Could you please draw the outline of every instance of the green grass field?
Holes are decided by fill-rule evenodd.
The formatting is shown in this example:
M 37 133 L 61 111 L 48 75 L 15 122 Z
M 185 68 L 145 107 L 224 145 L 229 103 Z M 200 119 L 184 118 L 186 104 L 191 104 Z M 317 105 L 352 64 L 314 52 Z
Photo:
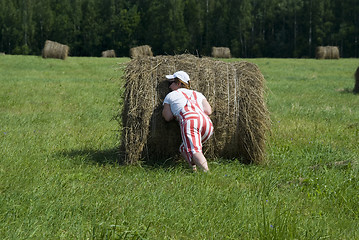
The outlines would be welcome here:
M 267 99 L 272 121 L 272 130 L 268 137 L 268 165 L 244 165 L 235 160 L 209 159 L 211 174 L 194 174 L 188 171 L 185 164 L 159 167 L 149 166 L 121 166 L 116 163 L 116 149 L 119 144 L 119 125 L 113 118 L 119 111 L 124 84 L 120 79 L 123 73 L 120 64 L 130 60 L 123 58 L 112 59 L 71 57 L 66 60 L 44 59 L 34 56 L 17 56 L 5 55 L 0 58 L 0 239 L 353 239 L 359 239 L 359 166 L 359 96 L 349 92 L 354 86 L 353 75 L 359 64 L 357 59 L 324 60 L 304 59 L 246 59 L 257 64 L 267 80 Z

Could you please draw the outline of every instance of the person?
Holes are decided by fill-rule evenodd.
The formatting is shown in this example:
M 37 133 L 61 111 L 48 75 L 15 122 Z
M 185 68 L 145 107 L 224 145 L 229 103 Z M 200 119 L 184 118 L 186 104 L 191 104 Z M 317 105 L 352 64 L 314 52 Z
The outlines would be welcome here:
M 169 82 L 169 87 L 172 91 L 166 95 L 163 104 L 162 116 L 166 121 L 170 121 L 174 119 L 178 121 L 180 126 L 182 141 L 179 150 L 181 154 L 187 161 L 194 171 L 197 171 L 196 165 L 205 172 L 209 171 L 208 164 L 206 159 L 202 151 L 202 144 L 212 136 L 213 132 L 213 123 L 209 117 L 212 113 L 212 108 L 202 93 L 190 89 L 190 79 L 188 74 L 183 71 L 179 71 L 171 75 L 165 75 Z

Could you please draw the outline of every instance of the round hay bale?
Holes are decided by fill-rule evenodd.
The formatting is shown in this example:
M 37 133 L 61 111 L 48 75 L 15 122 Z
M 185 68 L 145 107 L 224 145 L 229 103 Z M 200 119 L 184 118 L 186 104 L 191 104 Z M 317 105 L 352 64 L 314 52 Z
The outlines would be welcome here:
M 0 52 L 0 55 L 5 55 L 5 53 L 4 52 Z
M 331 59 L 338 59 L 340 58 L 339 49 L 337 46 L 330 46 L 331 55 Z
M 318 46 L 316 49 L 316 58 L 319 59 L 339 59 L 340 56 L 338 47 L 336 46 Z
M 192 88 L 203 93 L 212 106 L 213 112 L 211 116 L 214 126 L 214 135 L 204 145 L 204 154 L 210 158 L 218 157 L 229 158 L 240 158 L 245 162 L 254 162 L 259 163 L 265 161 L 265 139 L 266 133 L 269 129 L 269 115 L 264 98 L 265 79 L 256 65 L 245 61 L 241 62 L 227 63 L 207 58 L 198 58 L 192 55 L 178 55 L 176 56 L 162 56 L 132 59 L 125 69 L 125 83 L 124 106 L 122 112 L 122 122 L 123 130 L 120 151 L 123 155 L 123 161 L 127 164 L 135 164 L 143 159 L 150 160 L 156 159 L 156 161 L 168 159 L 179 154 L 178 150 L 181 143 L 181 138 L 178 123 L 174 121 L 168 123 L 162 118 L 163 100 L 170 90 L 165 76 L 179 70 L 184 70 L 190 75 Z
M 102 51 L 102 57 L 111 58 L 115 58 L 116 56 L 115 51 L 113 50 L 105 50 L 107 51 Z
M 355 85 L 353 91 L 353 93 L 358 94 L 359 94 L 359 67 L 358 67 L 354 75 L 355 79 Z
M 319 59 L 325 59 L 326 52 L 326 48 L 322 46 L 318 46 L 316 49 L 316 58 Z
M 133 58 L 139 58 L 148 56 L 152 57 L 153 55 L 151 48 L 149 45 L 143 45 L 141 46 L 135 47 L 130 49 L 130 57 Z
M 225 47 L 212 47 L 212 57 L 217 58 L 231 58 L 231 53 L 229 48 Z
M 46 39 L 45 44 L 42 53 L 42 57 L 45 58 L 54 58 L 63 59 L 63 60 L 67 58 L 69 51 L 69 47 L 66 45 L 61 44 L 53 41 L 47 40 Z

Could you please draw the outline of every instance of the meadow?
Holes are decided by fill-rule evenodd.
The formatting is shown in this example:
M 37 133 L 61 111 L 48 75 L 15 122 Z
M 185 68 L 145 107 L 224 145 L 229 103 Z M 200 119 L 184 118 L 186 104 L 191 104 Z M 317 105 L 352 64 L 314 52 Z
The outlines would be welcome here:
M 121 127 L 115 118 L 121 107 L 124 82 L 121 78 L 123 71 L 123 63 L 129 62 L 129 58 L 100 58 L 70 57 L 65 60 L 45 59 L 35 56 L 17 56 L 5 55 L 0 58 L 0 239 L 7 239 L 359 239 L 359 166 L 359 96 L 350 92 L 354 86 L 354 73 L 359 64 L 358 59 L 323 60 L 307 59 L 245 59 L 258 65 L 267 81 L 267 101 L 272 123 L 267 143 L 267 163 L 260 165 L 244 165 L 237 159 L 209 159 L 210 174 L 190 172 L 184 162 L 165 165 L 119 166 L 117 150 Z M 226 61 L 239 61 L 244 59 L 231 59 Z

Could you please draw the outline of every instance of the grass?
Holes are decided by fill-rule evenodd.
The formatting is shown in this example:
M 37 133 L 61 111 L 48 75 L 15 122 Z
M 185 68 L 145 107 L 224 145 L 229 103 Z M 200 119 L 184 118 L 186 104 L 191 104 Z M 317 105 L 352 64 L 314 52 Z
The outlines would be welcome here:
M 267 80 L 268 92 L 268 106 L 271 112 L 272 130 L 268 140 L 268 165 L 243 165 L 236 160 L 210 159 L 211 174 L 191 174 L 183 164 L 168 166 L 121 166 L 116 164 L 119 128 L 118 123 L 112 119 L 121 105 L 123 85 L 119 78 L 123 73 L 118 63 L 128 62 L 125 58 L 110 59 L 69 57 L 66 61 L 29 56 L 14 56 L 6 55 L 0 58 L 0 239 L 7 239 L 355 239 L 359 239 L 359 181 L 358 170 L 359 96 L 349 93 L 354 85 L 353 75 L 357 65 L 357 59 L 324 60 L 300 59 L 246 59 L 257 64 Z

